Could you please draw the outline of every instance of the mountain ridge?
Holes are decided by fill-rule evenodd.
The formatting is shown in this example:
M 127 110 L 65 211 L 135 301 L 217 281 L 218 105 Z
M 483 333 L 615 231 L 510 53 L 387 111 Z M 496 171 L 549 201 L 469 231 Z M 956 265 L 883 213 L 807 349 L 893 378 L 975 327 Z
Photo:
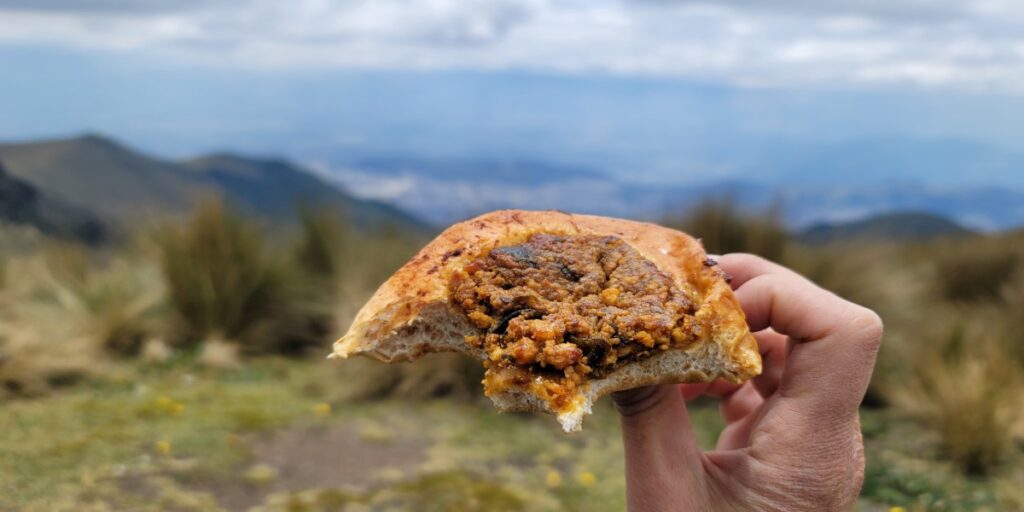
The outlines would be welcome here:
M 936 238 L 968 236 L 977 233 L 947 218 L 932 213 L 908 211 L 883 213 L 848 222 L 824 222 L 813 225 L 797 233 L 796 238 L 802 242 L 810 244 L 823 244 L 838 241 L 924 241 Z
M 238 155 L 218 154 L 202 156 L 181 162 L 157 158 L 135 150 L 110 137 L 91 133 L 76 137 L 0 144 L 0 159 L 11 176 L 29 185 L 46 196 L 83 212 L 90 212 L 110 225 L 132 226 L 149 221 L 180 217 L 188 213 L 200 202 L 210 197 L 220 197 L 227 203 L 274 222 L 297 220 L 297 206 L 341 211 L 356 225 L 363 228 L 395 227 L 401 229 L 423 230 L 425 225 L 418 219 L 393 206 L 352 196 L 338 185 L 330 183 L 308 170 L 282 159 L 260 159 Z
M 357 198 L 348 194 L 315 174 L 283 159 L 251 157 L 229 152 L 218 152 L 182 161 L 182 166 L 205 176 L 206 180 L 221 188 L 224 193 L 232 195 L 237 205 L 248 211 L 276 217 L 292 215 L 298 209 L 337 209 L 359 227 L 375 227 L 386 226 L 403 228 L 424 229 L 428 227 L 420 221 L 406 215 L 396 207 L 381 202 Z
M 9 175 L 0 161 L 0 222 L 28 227 L 46 235 L 57 238 L 73 240 L 92 245 L 100 244 L 108 238 L 107 229 L 100 221 L 88 213 L 44 195 L 32 185 Z

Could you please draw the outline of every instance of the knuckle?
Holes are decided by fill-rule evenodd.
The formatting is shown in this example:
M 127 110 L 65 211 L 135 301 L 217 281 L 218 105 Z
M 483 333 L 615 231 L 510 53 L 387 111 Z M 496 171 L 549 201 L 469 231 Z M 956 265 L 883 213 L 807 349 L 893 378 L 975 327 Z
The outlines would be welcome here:
M 762 257 L 752 253 L 744 252 L 733 252 L 731 253 L 727 253 L 729 257 L 735 259 L 740 260 L 744 262 L 749 262 L 756 263 L 768 261 Z
M 884 333 L 884 324 L 880 316 L 874 311 L 865 307 L 860 306 L 856 306 L 857 310 L 853 316 L 852 322 L 852 327 L 856 329 L 864 343 L 869 346 L 877 348 L 880 344 Z

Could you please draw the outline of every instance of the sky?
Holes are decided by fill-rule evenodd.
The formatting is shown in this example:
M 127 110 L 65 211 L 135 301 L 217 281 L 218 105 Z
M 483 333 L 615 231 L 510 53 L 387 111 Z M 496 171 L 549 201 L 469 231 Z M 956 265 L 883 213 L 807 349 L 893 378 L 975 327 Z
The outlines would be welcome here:
M 870 141 L 906 141 L 926 147 L 951 141 L 1016 152 L 1024 148 L 1024 5 L 1014 0 L 804 0 L 703 2 L 688 0 L 292 0 L 0 0 L 0 139 L 12 140 L 100 131 L 161 155 L 179 157 L 220 149 L 282 155 L 323 165 L 365 156 L 396 154 L 441 158 L 538 158 L 653 179 L 669 176 L 737 176 L 757 160 L 780 161 L 816 148 Z

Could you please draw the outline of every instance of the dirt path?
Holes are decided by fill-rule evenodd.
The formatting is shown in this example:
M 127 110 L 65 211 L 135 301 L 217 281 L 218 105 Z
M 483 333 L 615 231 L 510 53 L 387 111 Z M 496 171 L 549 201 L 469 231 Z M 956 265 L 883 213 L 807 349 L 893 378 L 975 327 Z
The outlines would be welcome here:
M 242 511 L 264 502 L 268 495 L 284 491 L 297 491 L 320 488 L 366 488 L 381 470 L 415 468 L 425 461 L 428 444 L 424 439 L 396 437 L 385 442 L 368 442 L 350 425 L 325 425 L 312 427 L 294 427 L 263 436 L 252 442 L 252 463 L 269 466 L 276 471 L 276 476 L 264 485 L 256 485 L 242 478 L 212 482 L 205 489 L 217 497 L 222 506 L 233 511 Z

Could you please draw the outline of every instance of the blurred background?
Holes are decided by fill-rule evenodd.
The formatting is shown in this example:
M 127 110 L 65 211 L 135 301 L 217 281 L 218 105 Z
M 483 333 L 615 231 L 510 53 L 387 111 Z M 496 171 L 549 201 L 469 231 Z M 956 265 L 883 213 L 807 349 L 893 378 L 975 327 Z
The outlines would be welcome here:
M 888 326 L 882 354 L 862 410 L 868 467 L 859 510 L 1024 510 L 1024 338 L 1019 327 L 1024 306 L 1024 6 L 1005 0 L 704 2 L 687 0 L 343 1 L 0 0 L 0 510 L 266 510 L 623 510 L 622 451 L 615 412 L 604 402 L 580 434 L 564 436 L 550 417 L 497 414 L 481 395 L 479 364 L 454 356 L 432 355 L 411 366 L 323 359 L 375 287 L 445 225 L 497 208 L 550 208 L 656 221 L 700 236 L 711 252 L 748 251 L 785 263 L 838 294 L 878 310 Z M 712 447 L 721 425 L 714 402 L 697 401 L 692 413 L 703 446 Z

